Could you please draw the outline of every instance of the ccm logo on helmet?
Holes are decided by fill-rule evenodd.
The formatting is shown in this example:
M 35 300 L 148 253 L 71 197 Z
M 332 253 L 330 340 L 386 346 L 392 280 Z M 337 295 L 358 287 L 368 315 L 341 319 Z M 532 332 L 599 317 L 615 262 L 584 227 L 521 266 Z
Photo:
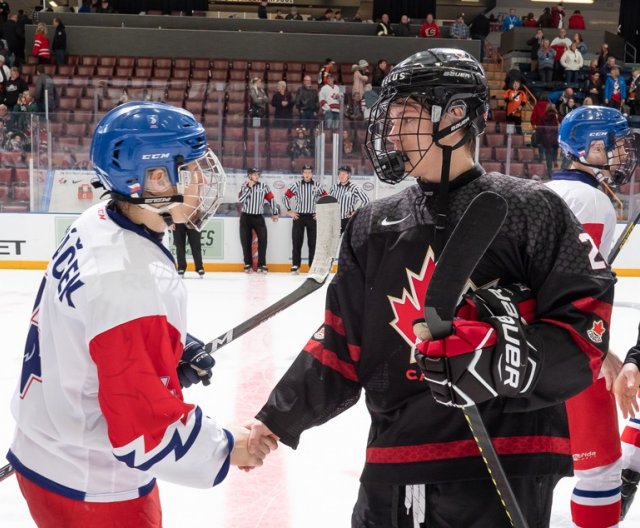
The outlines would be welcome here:
M 155 154 L 146 154 L 142 155 L 142 159 L 145 160 L 157 160 L 168 159 L 172 156 L 171 155 L 170 153 L 159 153 Z

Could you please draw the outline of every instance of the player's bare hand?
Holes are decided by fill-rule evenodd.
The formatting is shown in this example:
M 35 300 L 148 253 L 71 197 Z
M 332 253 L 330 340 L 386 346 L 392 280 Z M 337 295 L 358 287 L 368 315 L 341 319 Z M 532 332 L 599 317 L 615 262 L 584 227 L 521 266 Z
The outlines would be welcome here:
M 640 384 L 640 371 L 636 365 L 631 363 L 626 363 L 622 368 L 614 383 L 614 391 L 618 405 L 625 419 L 630 416 L 633 418 L 638 414 L 639 408 L 637 399 L 637 395 Z
M 292 219 L 297 220 L 299 219 L 299 217 L 298 213 L 292 210 L 291 210 L 287 213 Z
M 252 422 L 246 425 L 250 430 L 250 434 L 248 444 L 249 453 L 254 454 L 259 454 L 264 453 L 264 457 L 271 451 L 277 449 L 278 445 L 277 443 L 279 439 L 268 427 L 258 420 Z
M 262 465 L 266 454 L 263 450 L 257 450 L 253 453 L 249 453 L 248 445 L 250 434 L 250 429 L 244 426 L 234 425 L 226 428 L 233 434 L 235 442 L 231 455 L 231 464 L 246 469 L 257 467 Z
M 277 222 L 279 218 L 279 216 L 277 215 L 272 215 L 271 219 L 272 219 L 273 222 Z
M 607 390 L 609 391 L 613 390 L 613 386 L 616 379 L 622 368 L 622 361 L 618 357 L 613 351 L 609 350 L 609 351 L 603 362 L 601 369 L 601 373 L 604 375 Z

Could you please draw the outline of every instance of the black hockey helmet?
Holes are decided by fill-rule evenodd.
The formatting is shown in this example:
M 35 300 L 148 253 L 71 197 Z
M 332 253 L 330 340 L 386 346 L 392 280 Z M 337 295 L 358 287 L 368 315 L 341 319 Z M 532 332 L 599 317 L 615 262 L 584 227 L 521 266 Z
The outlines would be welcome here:
M 402 136 L 402 111 L 396 119 L 389 116 L 391 104 L 406 105 L 410 101 L 417 103 L 433 125 L 432 141 L 427 148 L 419 150 L 421 159 L 434 143 L 440 146 L 439 141 L 453 132 L 462 128 L 467 128 L 464 138 L 452 148 L 457 148 L 469 142 L 471 138 L 484 132 L 486 125 L 488 86 L 482 66 L 466 51 L 449 48 L 436 48 L 414 54 L 395 66 L 383 80 L 381 93 L 370 114 L 365 147 L 380 180 L 394 185 L 404 179 L 416 167 L 404 168 L 409 159 L 404 152 L 395 149 L 393 139 L 397 142 Z M 439 128 L 441 118 L 455 106 L 463 107 L 465 111 L 463 118 L 443 129 Z

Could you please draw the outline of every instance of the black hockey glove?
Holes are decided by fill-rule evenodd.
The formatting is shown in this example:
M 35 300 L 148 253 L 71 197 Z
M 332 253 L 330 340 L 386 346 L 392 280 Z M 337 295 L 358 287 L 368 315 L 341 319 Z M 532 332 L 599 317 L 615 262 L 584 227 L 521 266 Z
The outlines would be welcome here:
M 517 397 L 526 395 L 534 386 L 534 379 L 538 371 L 536 350 L 527 340 L 522 328 L 520 306 L 525 311 L 533 313 L 535 306 L 530 290 L 519 285 L 508 288 L 500 287 L 478 290 L 464 297 L 453 325 L 453 333 L 444 339 L 422 341 L 416 345 L 415 359 L 426 377 L 435 400 L 445 405 L 463 407 L 482 402 L 498 396 Z M 416 336 L 421 334 L 416 327 Z
M 210 354 L 205 351 L 205 343 L 187 333 L 186 342 L 182 357 L 178 365 L 177 370 L 178 377 L 182 388 L 186 388 L 203 381 L 208 382 L 212 375 L 211 371 L 215 364 L 215 360 Z

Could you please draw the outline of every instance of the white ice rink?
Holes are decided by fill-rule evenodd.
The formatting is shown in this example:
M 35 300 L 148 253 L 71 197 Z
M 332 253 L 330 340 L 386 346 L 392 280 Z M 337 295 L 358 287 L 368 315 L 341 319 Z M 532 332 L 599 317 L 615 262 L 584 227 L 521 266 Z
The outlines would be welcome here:
M 348 528 L 358 485 L 358 478 L 364 459 L 368 425 L 368 418 L 362 402 L 322 427 L 304 433 L 297 452 L 283 446 L 267 460 L 265 466 L 248 474 L 232 468 L 226 481 L 212 490 L 195 490 L 160 482 L 165 528 L 201 527 L 224 528 Z M 323 315 L 324 288 L 218 352 L 211 386 L 190 388 L 185 394 L 187 401 L 198 403 L 209 415 L 224 423 L 249 421 L 265 400 L 270 389 L 320 323 Z M 204 280 L 185 278 L 189 291 L 189 332 L 207 341 L 238 324 L 297 287 L 306 277 L 273 273 L 265 276 L 236 273 L 208 273 Z M 0 363 L 0 454 L 4 455 L 10 443 L 14 427 L 9 404 L 19 376 L 23 347 L 32 305 L 43 272 L 2 270 L 0 274 L 0 333 L 2 340 Z M 618 283 L 612 331 L 612 348 L 622 357 L 635 340 L 640 314 L 640 279 L 622 279 Z M 0 527 L 5 528 L 26 528 L 34 526 L 14 477 L 0 483 Z M 555 527 L 571 527 L 569 508 L 572 479 L 564 479 L 557 487 L 551 525 Z M 622 527 L 640 527 L 640 503 L 638 499 Z

